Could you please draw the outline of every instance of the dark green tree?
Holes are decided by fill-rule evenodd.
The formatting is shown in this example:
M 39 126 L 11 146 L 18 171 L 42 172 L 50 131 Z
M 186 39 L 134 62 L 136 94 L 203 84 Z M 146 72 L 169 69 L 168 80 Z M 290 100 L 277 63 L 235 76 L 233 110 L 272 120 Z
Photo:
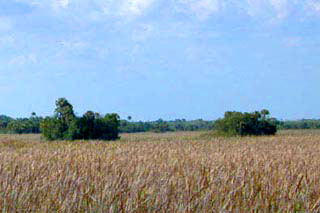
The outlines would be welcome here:
M 57 117 L 58 118 L 65 129 L 72 123 L 76 116 L 75 115 L 73 110 L 73 106 L 64 98 L 59 98 L 56 102 L 55 117 Z
M 50 140 L 54 140 L 63 139 L 64 135 L 63 127 L 62 127 L 61 123 L 57 117 L 47 117 L 41 122 L 40 126 L 42 134 L 46 139 Z
M 107 114 L 106 116 L 102 117 L 99 113 L 95 113 L 91 111 L 86 112 L 83 116 L 79 118 L 75 116 L 72 105 L 64 98 L 61 98 L 56 101 L 56 106 L 55 113 L 53 117 L 48 117 L 43 120 L 41 124 L 41 129 L 44 137 L 50 140 L 55 140 L 60 139 L 64 140 L 89 139 L 114 140 L 119 138 L 119 131 L 120 119 L 117 114 Z
M 88 111 L 80 118 L 79 122 L 79 126 L 81 138 L 86 139 L 94 138 L 95 133 L 96 119 L 96 115 L 94 112 L 90 111 Z
M 215 122 L 215 129 L 218 134 L 223 135 L 233 136 L 240 135 L 238 136 L 257 135 L 274 135 L 277 130 L 276 125 L 273 124 L 271 120 L 266 117 L 270 114 L 268 110 L 263 110 L 260 112 L 257 111 L 252 113 L 230 112 L 226 112 L 223 119 L 220 119 Z

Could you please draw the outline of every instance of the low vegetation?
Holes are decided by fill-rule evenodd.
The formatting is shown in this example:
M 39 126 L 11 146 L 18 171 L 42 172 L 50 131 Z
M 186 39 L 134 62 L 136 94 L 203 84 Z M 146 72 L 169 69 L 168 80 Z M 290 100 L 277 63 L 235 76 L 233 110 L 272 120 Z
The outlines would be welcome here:
M 39 135 L 0 135 L 0 209 L 4 212 L 145 212 L 150 211 L 167 212 L 317 212 L 320 207 L 320 131 L 311 131 L 280 131 L 276 136 L 214 138 L 204 139 L 199 136 L 204 133 L 192 132 L 154 134 L 156 133 L 122 134 L 119 142 L 83 141 L 56 141 L 49 143 L 42 143 Z

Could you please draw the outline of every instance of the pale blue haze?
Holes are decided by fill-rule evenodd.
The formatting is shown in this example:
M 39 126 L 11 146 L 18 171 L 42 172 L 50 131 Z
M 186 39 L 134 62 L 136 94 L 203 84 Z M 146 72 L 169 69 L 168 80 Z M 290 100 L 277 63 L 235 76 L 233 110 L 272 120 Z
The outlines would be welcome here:
M 320 1 L 314 0 L 126 0 L 0 0 L 0 113 L 16 117 L 27 117 L 34 111 L 40 115 L 49 115 L 53 113 L 55 100 L 60 97 L 66 97 L 74 106 L 76 112 L 80 115 L 89 109 L 103 113 L 118 112 L 125 119 L 129 114 L 136 120 L 174 119 L 179 118 L 194 119 L 198 118 L 215 119 L 222 116 L 225 110 L 253 111 L 264 108 L 269 109 L 274 117 L 281 119 L 320 118 Z

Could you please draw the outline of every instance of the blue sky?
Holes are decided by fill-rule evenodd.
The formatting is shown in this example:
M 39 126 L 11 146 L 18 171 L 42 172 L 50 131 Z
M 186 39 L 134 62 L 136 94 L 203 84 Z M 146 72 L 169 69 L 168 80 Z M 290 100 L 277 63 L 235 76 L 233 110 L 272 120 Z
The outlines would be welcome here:
M 194 119 L 198 118 L 211 119 L 221 118 L 226 110 L 251 111 L 267 108 L 271 111 L 272 115 L 280 119 L 320 118 L 320 0 L 144 0 L 0 0 L 0 113 L 16 117 L 27 117 L 34 111 L 40 115 L 49 115 L 53 113 L 55 100 L 60 97 L 66 97 L 74 106 L 76 112 L 80 115 L 87 110 L 94 110 L 102 113 L 117 112 L 125 119 L 129 114 L 136 120 L 174 119 L 179 118 Z

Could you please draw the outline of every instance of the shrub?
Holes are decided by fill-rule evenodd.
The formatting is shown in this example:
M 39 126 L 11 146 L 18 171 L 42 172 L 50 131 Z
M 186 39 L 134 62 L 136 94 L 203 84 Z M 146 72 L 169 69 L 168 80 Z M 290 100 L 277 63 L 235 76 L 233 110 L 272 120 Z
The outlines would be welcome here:
M 262 135 L 274 135 L 277 130 L 276 125 L 274 125 L 268 117 L 270 111 L 266 110 L 263 110 L 260 112 L 257 111 L 252 113 L 230 112 L 231 111 L 226 112 L 223 119 L 220 119 L 215 122 L 215 128 L 216 132 L 220 135 L 233 136 Z

